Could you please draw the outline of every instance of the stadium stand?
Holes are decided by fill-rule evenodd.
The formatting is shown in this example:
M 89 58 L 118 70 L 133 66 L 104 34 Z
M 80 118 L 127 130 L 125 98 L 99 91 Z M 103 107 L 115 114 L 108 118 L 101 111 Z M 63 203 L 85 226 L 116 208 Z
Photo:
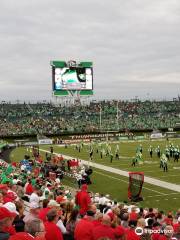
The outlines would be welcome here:
M 101 115 L 102 123 L 101 130 L 107 131 L 122 130 L 128 129 L 129 130 L 143 130 L 166 129 L 176 127 L 178 122 L 180 122 L 180 101 L 176 100 L 177 101 L 144 101 L 146 102 L 136 101 L 131 102 L 127 101 L 110 101 L 92 102 L 88 105 L 84 106 L 71 106 L 67 107 L 63 106 L 58 107 L 51 103 L 23 104 L 13 104 L 4 102 L 0 104 L 0 137 L 7 136 L 20 136 L 41 134 L 42 135 L 49 135 L 65 133 L 96 132 L 100 130 L 99 117 L 101 107 Z

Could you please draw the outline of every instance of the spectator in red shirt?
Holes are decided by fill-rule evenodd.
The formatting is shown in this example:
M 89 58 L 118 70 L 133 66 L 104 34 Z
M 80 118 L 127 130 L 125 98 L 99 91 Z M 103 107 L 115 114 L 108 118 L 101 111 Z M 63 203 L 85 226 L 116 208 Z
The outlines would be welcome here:
M 85 184 L 83 184 L 81 188 L 81 192 L 80 190 L 76 195 L 76 203 L 80 208 L 80 209 L 79 213 L 83 216 L 85 215 L 87 210 L 88 210 L 88 205 L 90 205 L 91 201 L 91 199 L 87 191 L 87 185 Z
M 96 212 L 96 206 L 93 204 L 91 204 L 88 209 L 87 213 L 86 214 L 77 224 L 75 228 L 75 232 L 74 236 L 75 240 L 93 240 L 93 233 L 94 223 L 93 225 L 94 216 Z
M 177 223 L 174 224 L 173 227 L 175 233 L 180 232 L 180 217 L 178 217 L 178 219 Z
M 9 237 L 10 235 L 8 230 L 5 230 L 10 228 L 12 227 L 12 223 L 16 214 L 11 212 L 6 208 L 4 207 L 0 207 L 0 239 L 9 239 Z
M 111 219 L 108 215 L 104 215 L 102 220 L 102 224 L 101 224 L 93 229 L 93 240 L 97 240 L 104 237 L 104 238 L 106 237 L 110 239 L 110 240 L 114 240 L 115 238 L 114 230 L 111 227 Z
M 129 220 L 132 220 L 137 221 L 138 217 L 138 214 L 136 212 L 136 208 L 132 208 L 131 211 L 131 213 L 129 215 Z
M 27 232 L 21 232 L 17 233 L 8 240 L 46 240 L 45 237 L 45 228 L 43 222 L 39 219 L 34 219 L 34 220 L 27 222 L 25 226 L 25 231 Z
M 44 223 L 45 222 L 48 220 L 46 218 L 47 214 L 51 208 L 49 207 L 48 206 L 49 200 L 48 199 L 44 199 L 43 202 L 43 208 L 41 209 L 40 210 L 38 215 L 40 220 L 41 219 Z
M 56 224 L 58 221 L 59 217 L 57 211 L 58 210 L 52 209 L 47 213 L 47 221 L 45 223 L 45 228 L 46 232 L 45 236 L 46 240 L 63 240 L 63 238 L 62 234 L 60 230 Z
M 172 237 L 174 232 L 173 229 L 172 225 L 167 225 L 164 230 L 164 235 L 161 235 L 158 240 L 169 240 L 174 239 Z
M 31 181 L 29 178 L 28 183 L 26 187 L 25 193 L 28 195 L 31 195 L 33 193 L 34 189 L 32 185 Z
M 103 215 L 101 212 L 97 212 L 95 216 L 95 219 L 92 221 L 95 227 L 100 225 L 102 221 Z
M 131 220 L 129 222 L 129 229 L 126 230 L 126 240 L 140 240 L 140 237 L 135 233 L 135 229 L 137 225 L 137 221 Z
M 164 220 L 164 223 L 167 225 L 172 225 L 173 227 L 173 216 L 172 215 L 168 215 Z
M 114 233 L 116 238 L 114 239 L 120 240 L 121 239 L 125 239 L 125 228 L 123 226 L 119 225 L 114 229 Z

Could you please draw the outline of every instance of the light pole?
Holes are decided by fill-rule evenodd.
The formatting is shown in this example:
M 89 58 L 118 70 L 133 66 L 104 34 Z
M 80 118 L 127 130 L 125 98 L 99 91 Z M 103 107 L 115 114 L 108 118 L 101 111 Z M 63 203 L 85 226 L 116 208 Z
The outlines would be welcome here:
M 100 132 L 102 128 L 102 111 L 101 104 L 100 102 L 100 106 L 99 117 L 99 122 Z

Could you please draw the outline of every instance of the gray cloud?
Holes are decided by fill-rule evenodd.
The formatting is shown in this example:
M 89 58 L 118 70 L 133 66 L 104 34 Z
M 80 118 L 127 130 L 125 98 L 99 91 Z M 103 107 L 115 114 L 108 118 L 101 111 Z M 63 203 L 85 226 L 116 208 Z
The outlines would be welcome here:
M 81 0 L 72 1 L 52 0 L 20 0 L 16 1 L 12 0 L 2 0 L 0 4 L 0 52 L 1 56 L 0 67 L 0 100 L 5 99 L 51 99 L 51 75 L 50 60 L 62 59 L 92 60 L 94 63 L 94 75 L 95 97 L 100 98 L 131 98 L 135 96 L 143 97 L 164 98 L 170 99 L 177 96 L 180 92 L 180 72 L 179 68 L 180 60 L 180 35 L 179 31 L 180 19 L 180 4 L 179 0 L 129 0 L 125 1 L 121 0 L 106 0 L 102 1 L 90 0 L 85 1 Z

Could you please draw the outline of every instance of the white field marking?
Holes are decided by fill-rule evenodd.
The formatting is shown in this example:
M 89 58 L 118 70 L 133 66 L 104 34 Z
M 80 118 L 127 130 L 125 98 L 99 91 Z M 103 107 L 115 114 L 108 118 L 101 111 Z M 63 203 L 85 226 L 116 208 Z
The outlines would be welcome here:
M 119 165 L 119 164 L 112 163 L 111 167 L 112 166 L 120 166 L 118 167 L 125 166 L 129 166 L 129 164 L 125 164 L 125 163 Z M 106 162 L 101 162 L 104 163 L 108 163 Z
M 168 175 L 162 176 L 160 177 L 164 177 L 175 176 L 179 176 L 180 178 L 180 174 L 178 175 Z
M 130 159 L 134 156 L 131 157 L 127 156 L 121 156 L 120 154 L 119 158 L 122 159 Z
M 155 170 L 151 170 L 151 171 L 146 171 L 146 173 L 151 173 L 151 172 L 155 172 Z M 157 172 L 157 171 L 156 172 Z
M 115 174 L 117 174 L 121 176 L 129 177 L 129 170 L 127 171 L 122 170 L 118 169 L 112 167 L 97 163 L 93 162 L 87 160 L 79 159 L 82 163 L 101 170 Z M 176 184 L 165 181 L 160 180 L 152 177 L 145 176 L 144 179 L 145 182 L 149 184 L 157 186 L 163 188 L 168 189 L 172 191 L 180 192 L 180 186 Z M 61 155 L 67 159 L 71 159 L 74 157 L 62 154 Z M 50 151 L 42 149 L 38 149 L 43 152 L 46 152 L 50 153 Z M 55 153 L 54 151 L 54 155 L 59 155 L 59 153 Z M 153 190 L 151 191 L 155 191 L 155 192 L 157 191 Z
M 116 179 L 116 180 L 124 182 L 128 184 L 129 184 L 129 182 L 118 178 L 116 177 L 111 176 L 106 174 L 101 173 L 97 171 L 94 171 L 94 172 L 104 176 L 108 177 L 112 179 Z M 145 189 L 149 191 L 155 192 L 161 194 L 162 197 L 162 195 L 166 195 L 166 194 L 159 192 L 149 188 L 145 187 L 142 188 Z
M 153 195 L 149 196 L 146 196 L 146 198 L 157 197 L 162 197 L 162 195 Z M 176 193 L 171 193 L 165 194 L 163 195 L 170 196 L 176 194 L 180 194 L 180 193 L 176 192 L 178 193 L 174 192 Z M 174 199 L 175 199 L 175 198 L 174 197 Z

